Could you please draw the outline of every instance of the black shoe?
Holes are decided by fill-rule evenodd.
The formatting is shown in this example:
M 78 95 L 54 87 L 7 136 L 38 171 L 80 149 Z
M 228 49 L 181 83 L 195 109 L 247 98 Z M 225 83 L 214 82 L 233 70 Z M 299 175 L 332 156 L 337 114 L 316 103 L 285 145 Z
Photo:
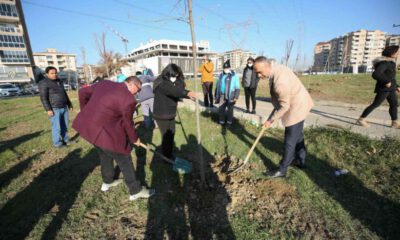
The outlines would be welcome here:
M 250 111 L 248 109 L 244 112 L 246 113 L 250 113 Z
M 256 114 L 256 111 L 253 109 L 251 113 L 254 114 Z
M 214 108 L 214 105 L 210 105 L 210 108 Z
M 286 176 L 286 174 L 281 172 L 282 171 L 277 170 L 274 170 L 270 171 L 262 174 L 264 175 L 271 178 L 285 178 Z

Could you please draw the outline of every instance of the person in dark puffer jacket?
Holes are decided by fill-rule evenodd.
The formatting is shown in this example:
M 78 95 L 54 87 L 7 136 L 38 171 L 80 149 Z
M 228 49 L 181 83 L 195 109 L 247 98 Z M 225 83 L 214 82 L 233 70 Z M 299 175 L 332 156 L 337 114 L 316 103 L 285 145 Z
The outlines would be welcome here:
M 381 105 L 384 100 L 387 99 L 389 106 L 389 113 L 391 117 L 392 122 L 391 127 L 396 129 L 400 129 L 400 124 L 398 121 L 398 115 L 397 111 L 398 103 L 396 92 L 400 94 L 400 88 L 396 82 L 396 61 L 398 54 L 399 46 L 387 46 L 382 53 L 383 57 L 378 59 L 374 61 L 374 71 L 372 76 L 376 81 L 375 91 L 376 95 L 374 100 L 372 104 L 367 107 L 363 112 L 359 119 L 357 120 L 357 124 L 367 128 L 369 125 L 365 119 L 374 109 Z
M 53 146 L 57 148 L 61 147 L 65 145 L 69 145 L 68 128 L 68 123 L 69 119 L 68 110 L 72 110 L 73 108 L 72 104 L 65 90 L 62 82 L 57 77 L 57 68 L 50 66 L 45 69 L 46 77 L 42 80 L 39 83 L 40 98 L 44 108 L 50 118 L 52 127 L 52 138 Z
M 154 91 L 154 113 L 153 115 L 159 127 L 162 137 L 162 154 L 168 158 L 174 159 L 173 152 L 175 128 L 175 119 L 177 111 L 177 107 L 178 101 L 182 98 L 196 98 L 196 94 L 185 89 L 184 78 L 181 68 L 175 64 L 168 64 L 163 70 L 160 76 L 158 76 L 153 85 Z

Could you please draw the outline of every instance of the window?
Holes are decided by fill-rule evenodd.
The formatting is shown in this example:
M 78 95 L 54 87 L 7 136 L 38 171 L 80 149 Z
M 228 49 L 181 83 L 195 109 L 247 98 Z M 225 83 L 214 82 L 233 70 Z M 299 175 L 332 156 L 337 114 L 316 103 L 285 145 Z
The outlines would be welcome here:
M 5 4 L 6 3 L 1 3 L 0 6 L 0 15 L 3 16 L 14 17 L 18 17 L 17 10 L 15 5 Z
M 24 41 L 22 37 L 23 36 L 16 36 L 4 35 L 0 35 L 0 47 L 17 47 L 24 48 L 25 46 Z
M 169 45 L 169 48 L 172 49 L 177 49 L 177 45 Z
M 25 62 L 29 63 L 29 60 L 26 51 L 0 51 L 0 56 L 1 60 L 3 63 L 20 62 Z

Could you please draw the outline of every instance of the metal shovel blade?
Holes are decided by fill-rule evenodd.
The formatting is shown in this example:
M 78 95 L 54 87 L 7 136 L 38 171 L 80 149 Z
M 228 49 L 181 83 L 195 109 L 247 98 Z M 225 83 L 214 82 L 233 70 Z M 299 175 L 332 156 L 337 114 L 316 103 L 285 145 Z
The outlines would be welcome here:
M 187 174 L 191 172 L 193 168 L 192 163 L 187 161 L 187 160 L 177 157 L 176 156 L 173 166 L 173 170 L 181 174 Z

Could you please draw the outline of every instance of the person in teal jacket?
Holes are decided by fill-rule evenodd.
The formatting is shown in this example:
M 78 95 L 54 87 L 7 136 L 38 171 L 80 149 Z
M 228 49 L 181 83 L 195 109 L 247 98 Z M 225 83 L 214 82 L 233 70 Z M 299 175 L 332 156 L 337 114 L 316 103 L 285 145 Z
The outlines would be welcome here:
M 235 104 L 239 97 L 240 91 L 240 83 L 238 75 L 229 68 L 231 68 L 230 64 L 230 60 L 227 60 L 223 65 L 223 73 L 221 73 L 217 82 L 217 86 L 215 92 L 215 103 L 218 104 L 222 101 L 219 107 L 219 123 L 224 126 L 225 122 L 226 117 L 226 126 L 230 127 L 233 121 L 233 109 Z
M 117 77 L 116 81 L 120 83 L 125 81 L 126 77 L 122 72 L 121 69 L 117 69 L 116 72 L 116 79 Z

